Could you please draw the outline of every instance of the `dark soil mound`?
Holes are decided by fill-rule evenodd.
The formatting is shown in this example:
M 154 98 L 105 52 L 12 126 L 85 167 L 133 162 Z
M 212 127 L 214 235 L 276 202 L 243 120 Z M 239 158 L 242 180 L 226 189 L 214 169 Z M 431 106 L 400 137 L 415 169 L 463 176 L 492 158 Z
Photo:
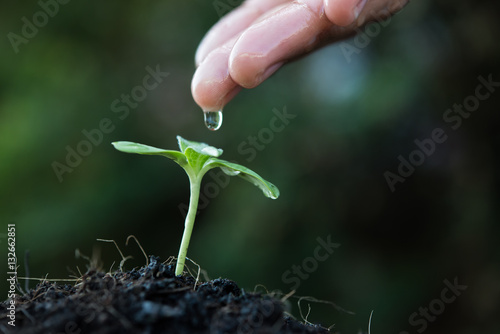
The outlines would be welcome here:
M 193 277 L 175 276 L 173 266 L 160 263 L 156 257 L 151 257 L 151 263 L 146 267 L 136 270 L 107 274 L 100 272 L 89 272 L 83 276 L 81 282 L 75 285 L 60 285 L 48 282 L 40 283 L 25 296 L 16 297 L 16 327 L 8 326 L 7 303 L 0 304 L 0 332 L 13 333 L 75 334 L 134 333 L 173 333 L 177 334 L 192 333 L 223 334 L 236 333 L 240 334 L 297 333 L 330 333 L 322 327 L 306 325 L 284 315 L 284 306 L 278 299 L 254 293 L 247 293 L 230 280 L 218 279 L 203 283 L 197 283 Z

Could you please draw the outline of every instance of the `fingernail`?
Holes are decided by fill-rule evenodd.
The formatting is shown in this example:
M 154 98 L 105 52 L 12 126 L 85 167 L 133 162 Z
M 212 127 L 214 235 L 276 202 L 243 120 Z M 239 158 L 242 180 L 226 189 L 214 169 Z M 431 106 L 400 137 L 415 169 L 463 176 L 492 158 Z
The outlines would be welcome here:
M 359 16 L 363 9 L 367 1 L 368 0 L 361 0 L 356 6 L 354 9 L 354 19 L 356 20 Z

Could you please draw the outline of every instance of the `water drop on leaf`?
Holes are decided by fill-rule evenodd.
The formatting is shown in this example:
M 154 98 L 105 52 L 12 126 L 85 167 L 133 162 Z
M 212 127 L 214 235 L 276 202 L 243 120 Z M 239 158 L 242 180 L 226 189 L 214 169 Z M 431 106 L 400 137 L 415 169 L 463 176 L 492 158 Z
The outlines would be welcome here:
M 225 167 L 221 167 L 221 168 L 225 174 L 226 174 L 230 176 L 235 176 L 240 174 L 240 171 L 235 170 L 230 168 Z

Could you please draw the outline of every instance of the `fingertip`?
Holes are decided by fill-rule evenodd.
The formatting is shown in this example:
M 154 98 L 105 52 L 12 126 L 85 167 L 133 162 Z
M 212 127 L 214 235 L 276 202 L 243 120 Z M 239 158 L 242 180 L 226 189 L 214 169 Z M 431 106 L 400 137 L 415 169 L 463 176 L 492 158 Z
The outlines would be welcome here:
M 268 60 L 264 59 L 261 57 L 254 57 L 247 55 L 237 55 L 233 58 L 230 58 L 229 67 L 229 72 L 231 77 L 238 85 L 248 89 L 255 88 L 277 71 L 285 63 L 282 61 L 269 65 Z
M 225 48 L 220 48 L 209 54 L 196 70 L 191 83 L 191 91 L 194 101 L 205 111 L 216 111 L 221 109 L 238 93 L 241 88 L 233 81 L 229 74 L 228 67 L 228 63 L 229 51 Z
M 324 0 L 324 6 L 325 14 L 330 21 L 336 25 L 341 26 L 348 26 L 352 24 L 358 18 L 366 3 L 366 0 Z
M 258 57 L 247 54 L 240 54 L 233 51 L 229 59 L 229 72 L 232 79 L 239 85 L 245 88 L 252 88 L 256 87 L 259 83 L 257 78 L 262 70 L 262 64 L 261 57 Z
M 202 110 L 207 111 L 216 111 L 217 107 L 214 102 L 213 89 L 208 85 L 206 81 L 202 80 L 198 68 L 193 77 L 191 84 L 191 91 L 194 101 L 199 105 Z
M 232 49 L 229 58 L 229 72 L 234 81 L 239 85 L 246 88 L 253 88 L 259 85 L 281 67 L 286 60 L 301 52 L 304 45 L 315 39 L 310 33 L 316 27 L 316 23 L 307 7 L 300 3 L 292 2 L 276 8 L 241 34 Z

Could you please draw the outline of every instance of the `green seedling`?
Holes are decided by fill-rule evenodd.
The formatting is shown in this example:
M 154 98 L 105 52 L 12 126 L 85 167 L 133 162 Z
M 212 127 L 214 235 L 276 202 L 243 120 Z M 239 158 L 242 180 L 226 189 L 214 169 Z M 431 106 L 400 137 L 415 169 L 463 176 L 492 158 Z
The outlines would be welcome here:
M 202 178 L 211 169 L 220 167 L 224 173 L 230 176 L 238 176 L 250 182 L 260 188 L 266 197 L 274 199 L 278 198 L 279 194 L 278 188 L 251 170 L 241 165 L 222 160 L 218 158 L 222 153 L 222 149 L 215 148 L 206 144 L 187 140 L 177 135 L 178 144 L 181 151 L 167 150 L 136 143 L 123 141 L 111 143 L 117 150 L 128 153 L 132 153 L 148 155 L 161 155 L 173 160 L 185 170 L 189 178 L 190 186 L 190 199 L 188 211 L 185 221 L 184 231 L 179 251 L 175 273 L 177 275 L 181 275 L 183 271 L 190 239 L 192 232 L 197 211 Z

